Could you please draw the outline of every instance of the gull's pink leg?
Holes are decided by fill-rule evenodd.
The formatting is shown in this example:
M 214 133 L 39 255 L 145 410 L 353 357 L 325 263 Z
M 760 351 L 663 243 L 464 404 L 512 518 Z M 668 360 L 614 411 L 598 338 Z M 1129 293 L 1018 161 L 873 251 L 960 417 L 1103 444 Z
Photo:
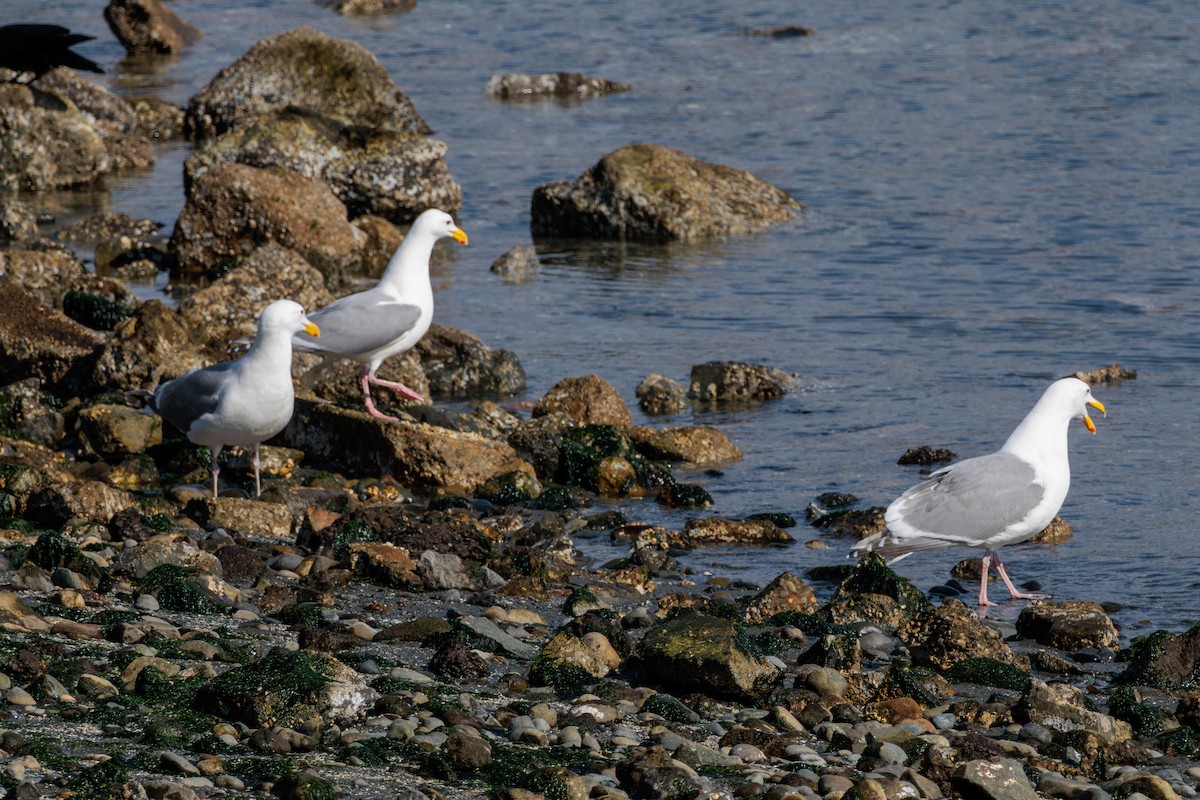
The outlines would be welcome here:
M 1027 593 L 1020 591 L 1015 587 L 997 553 L 995 561 L 997 570 L 1010 593 L 1012 599 L 1036 599 L 1041 600 L 1050 598 L 1052 596 L 1048 594 Z
M 384 387 L 390 389 L 404 397 L 419 402 L 425 402 L 425 398 L 420 394 L 401 383 L 383 380 L 376 377 L 372 372 L 367 373 L 367 380 L 372 384 Z
M 981 585 L 978 600 L 978 606 L 983 607 L 997 605 L 990 601 L 987 596 L 987 586 L 989 570 L 989 566 L 992 556 L 992 551 L 986 551 L 982 558 Z
M 218 499 L 218 478 L 220 471 L 218 462 L 218 458 L 221 448 L 210 448 L 211 456 L 211 463 L 210 468 L 213 484 L 213 498 Z
M 260 456 L 259 443 L 255 443 L 254 448 L 254 453 L 252 462 L 254 470 L 256 485 L 256 497 L 261 496 L 260 465 Z
M 373 417 L 390 421 L 399 421 L 397 417 L 387 415 L 378 411 L 373 402 L 371 395 L 367 372 L 362 373 L 361 381 L 364 394 L 364 398 L 365 406 L 369 414 Z

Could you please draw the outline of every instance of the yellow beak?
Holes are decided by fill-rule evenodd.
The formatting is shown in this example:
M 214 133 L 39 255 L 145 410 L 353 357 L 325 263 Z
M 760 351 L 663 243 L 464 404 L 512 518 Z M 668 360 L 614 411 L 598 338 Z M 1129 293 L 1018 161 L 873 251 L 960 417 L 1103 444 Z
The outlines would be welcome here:
M 466 245 L 468 242 L 468 236 L 464 231 L 456 227 L 451 231 L 451 235 L 459 244 Z
M 303 326 L 306 333 L 314 337 L 320 337 L 320 332 L 318 326 L 310 322 L 306 321 Z
M 1100 411 L 1106 417 L 1106 410 L 1103 404 L 1099 400 L 1092 399 L 1085 404 Z M 1094 434 L 1096 430 L 1095 426 L 1089 415 L 1084 414 L 1083 421 L 1089 432 Z

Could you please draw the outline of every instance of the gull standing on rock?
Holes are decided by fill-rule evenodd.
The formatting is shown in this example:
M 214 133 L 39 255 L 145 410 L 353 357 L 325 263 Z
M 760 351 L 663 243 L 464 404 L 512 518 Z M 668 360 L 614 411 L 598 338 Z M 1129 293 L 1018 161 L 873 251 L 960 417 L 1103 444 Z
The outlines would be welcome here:
M 374 417 L 394 421 L 398 418 L 381 413 L 374 405 L 370 390 L 371 385 L 383 386 L 409 399 L 423 403 L 424 397 L 403 384 L 379 379 L 375 374 L 382 362 L 389 357 L 411 349 L 427 332 L 433 317 L 433 294 L 429 276 L 429 260 L 435 243 L 441 238 L 451 238 L 464 245 L 469 238 L 454 222 L 450 215 L 437 209 L 429 209 L 419 215 L 389 263 L 377 285 L 369 290 L 343 297 L 309 316 L 321 327 L 321 340 L 299 333 L 292 340 L 295 349 L 332 357 L 344 357 L 361 363 L 360 376 L 366 410 Z
M 919 551 L 954 545 L 984 548 L 978 606 L 996 605 L 987 599 L 988 569 L 992 561 L 1013 599 L 1043 599 L 1049 596 L 1018 592 L 998 555 L 998 547 L 1027 540 L 1048 526 L 1060 509 L 1069 489 L 1070 475 L 1067 447 L 1068 426 L 1073 419 L 1081 419 L 1092 434 L 1096 429 L 1088 413 L 1089 406 L 1105 413 L 1104 405 L 1093 397 L 1087 384 L 1076 378 L 1064 378 L 1051 385 L 998 451 L 947 466 L 932 473 L 930 479 L 908 489 L 885 510 L 886 531 L 863 539 L 851 549 L 851 557 L 876 551 L 893 562 Z
M 320 329 L 307 319 L 301 306 L 291 300 L 279 300 L 270 304 L 261 314 L 255 339 L 248 352 L 241 358 L 189 372 L 160 386 L 150 400 L 151 408 L 186 435 L 191 442 L 210 448 L 214 499 L 218 496 L 219 454 L 224 446 L 254 447 L 253 461 L 256 495 L 261 495 L 259 444 L 283 430 L 291 419 L 294 402 L 294 391 L 291 374 L 292 336 L 299 330 L 318 337 Z

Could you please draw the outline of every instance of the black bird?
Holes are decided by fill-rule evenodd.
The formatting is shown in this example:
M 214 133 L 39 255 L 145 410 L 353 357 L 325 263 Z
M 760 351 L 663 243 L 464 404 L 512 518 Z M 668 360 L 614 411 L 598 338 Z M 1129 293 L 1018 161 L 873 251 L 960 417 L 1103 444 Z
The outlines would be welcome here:
M 0 27 L 0 66 L 16 72 L 18 77 L 23 73 L 35 73 L 27 83 L 31 83 L 52 69 L 60 65 L 100 73 L 105 72 L 98 64 L 70 50 L 70 46 L 96 38 L 88 35 L 72 33 L 66 27 L 44 24 L 13 24 Z

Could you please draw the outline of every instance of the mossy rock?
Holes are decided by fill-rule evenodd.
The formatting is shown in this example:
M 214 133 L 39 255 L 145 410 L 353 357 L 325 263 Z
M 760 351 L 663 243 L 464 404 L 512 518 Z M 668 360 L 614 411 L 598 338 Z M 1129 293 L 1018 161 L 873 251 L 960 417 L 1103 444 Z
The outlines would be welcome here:
M 1028 686 L 1030 677 L 1027 672 L 1019 668 L 988 657 L 975 657 L 962 660 L 945 672 L 945 677 L 953 683 L 972 683 L 1020 692 L 1024 692 Z
M 463 496 L 450 494 L 443 494 L 435 497 L 428 503 L 427 510 L 432 511 L 442 511 L 450 509 L 470 509 L 472 505 L 471 499 Z
M 129 770 L 124 760 L 118 756 L 108 760 L 100 762 L 79 772 L 67 781 L 66 788 L 71 792 L 71 796 L 83 800 L 120 800 L 127 796 L 122 789 L 129 780 Z
M 870 553 L 857 564 L 851 574 L 840 583 L 829 605 L 853 603 L 855 599 L 864 595 L 882 595 L 896 601 L 897 607 L 907 616 L 913 616 L 932 607 L 930 602 L 923 592 L 891 569 L 878 553 Z
M 695 484 L 676 483 L 664 488 L 658 497 L 660 503 L 670 508 L 697 509 L 709 508 L 713 506 L 713 498 L 702 486 Z
M 354 542 L 370 542 L 379 540 L 378 533 L 368 524 L 360 520 L 343 520 L 338 523 L 330 543 L 330 549 L 339 556 L 344 553 L 350 544 Z
M 556 479 L 559 483 L 571 486 L 580 486 L 595 492 L 598 487 L 598 469 L 604 458 L 627 455 L 630 451 L 629 440 L 613 425 L 584 425 L 567 429 L 563 432 Z
M 199 709 L 255 726 L 285 725 L 296 724 L 320 712 L 319 696 L 335 675 L 333 660 L 306 653 L 274 649 L 258 662 L 231 669 L 217 677 L 196 694 L 196 702 Z
M 98 295 L 72 290 L 63 295 L 62 308 L 65 315 L 85 326 L 94 330 L 111 331 L 121 322 L 134 315 L 134 309 L 125 306 Z
M 575 498 L 570 487 L 556 485 L 545 489 L 529 504 L 531 508 L 550 511 L 562 511 L 579 509 L 583 504 Z
M 292 772 L 284 775 L 275 782 L 272 792 L 275 796 L 292 800 L 333 800 L 336 796 L 333 785 L 327 780 L 309 771 L 299 772 Z
M 45 569 L 50 570 L 71 565 L 80 559 L 80 551 L 78 546 L 55 531 L 45 531 L 38 538 L 27 554 L 27 560 Z
M 163 564 L 149 571 L 144 577 L 141 585 L 143 590 L 154 595 L 162 608 L 166 610 L 197 614 L 211 614 L 218 613 L 222 610 L 213 603 L 198 589 L 187 580 L 192 576 L 198 574 L 197 570 L 170 564 Z
M 1118 678 L 1118 682 L 1136 685 L 1145 685 L 1168 691 L 1194 691 L 1200 688 L 1200 622 L 1181 635 L 1176 635 L 1164 630 L 1160 630 L 1135 640 L 1124 654 L 1128 667 Z
M 1134 736 L 1139 739 L 1147 739 L 1162 733 L 1167 714 L 1164 709 L 1139 701 L 1132 686 L 1124 685 L 1116 688 L 1109 696 L 1109 713 L 1115 718 L 1128 722 L 1131 726 Z
M 492 477 L 476 490 L 475 495 L 477 499 L 485 500 L 499 506 L 507 506 L 527 502 L 539 496 L 543 491 L 536 477 L 528 472 L 518 470 L 508 472 Z

